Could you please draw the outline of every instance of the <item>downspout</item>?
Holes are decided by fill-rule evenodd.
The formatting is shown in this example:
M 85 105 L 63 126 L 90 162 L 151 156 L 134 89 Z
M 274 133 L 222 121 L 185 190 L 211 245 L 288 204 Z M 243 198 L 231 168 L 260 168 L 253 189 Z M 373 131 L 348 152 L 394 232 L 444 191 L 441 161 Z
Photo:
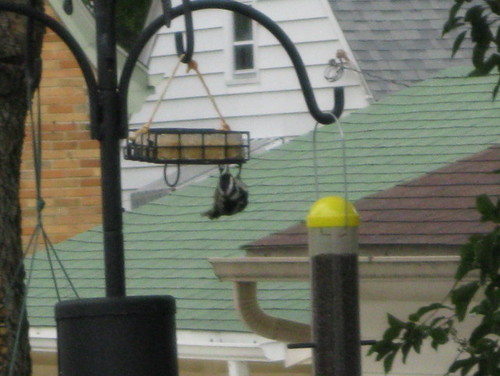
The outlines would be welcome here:
M 305 324 L 271 316 L 265 313 L 260 307 L 257 300 L 257 282 L 237 282 L 234 283 L 234 302 L 237 310 L 242 320 L 248 327 L 253 332 L 267 338 L 287 343 L 298 343 L 309 342 L 311 339 L 311 329 L 310 325 Z

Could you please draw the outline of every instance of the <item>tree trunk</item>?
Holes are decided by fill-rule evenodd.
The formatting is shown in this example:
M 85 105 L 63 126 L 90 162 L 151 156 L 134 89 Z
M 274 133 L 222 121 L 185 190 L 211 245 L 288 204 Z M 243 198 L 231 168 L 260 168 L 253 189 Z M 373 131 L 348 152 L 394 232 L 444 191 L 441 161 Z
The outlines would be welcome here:
M 27 23 L 26 18 L 13 13 L 1 12 L 0 17 L 0 376 L 27 376 L 31 374 L 31 364 L 29 352 L 28 322 L 24 304 L 26 291 L 24 281 L 23 254 L 21 240 L 21 220 L 19 194 L 21 156 L 24 134 L 24 123 L 27 112 L 27 93 L 25 73 L 25 46 Z M 31 50 L 35 57 L 39 57 L 44 29 L 38 25 L 34 29 Z M 43 9 L 43 0 L 12 0 L 17 3 L 32 4 L 39 9 Z

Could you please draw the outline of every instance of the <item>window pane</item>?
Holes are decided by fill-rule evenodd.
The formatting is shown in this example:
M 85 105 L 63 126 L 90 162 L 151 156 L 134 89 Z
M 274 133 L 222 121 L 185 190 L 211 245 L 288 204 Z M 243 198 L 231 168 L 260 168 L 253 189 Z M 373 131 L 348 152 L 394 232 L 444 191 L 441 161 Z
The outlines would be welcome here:
M 253 49 L 253 45 L 239 45 L 234 47 L 234 62 L 235 70 L 254 69 Z
M 234 16 L 234 41 L 245 41 L 253 39 L 252 32 L 252 21 L 248 17 L 235 13 Z

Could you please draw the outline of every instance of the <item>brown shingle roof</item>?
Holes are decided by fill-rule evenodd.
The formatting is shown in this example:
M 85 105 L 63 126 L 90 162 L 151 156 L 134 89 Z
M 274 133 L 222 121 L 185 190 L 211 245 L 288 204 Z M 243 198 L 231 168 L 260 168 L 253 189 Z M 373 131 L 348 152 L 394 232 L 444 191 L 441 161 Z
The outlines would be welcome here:
M 359 245 L 459 245 L 465 243 L 471 234 L 486 232 L 493 228 L 491 224 L 479 222 L 480 216 L 475 208 L 475 197 L 480 194 L 485 194 L 500 197 L 500 174 L 494 172 L 500 169 L 500 145 L 499 145 L 405 183 L 357 201 L 355 205 L 362 219 L 359 229 Z M 300 223 L 289 228 L 249 244 L 248 248 L 293 247 L 307 245 L 307 231 L 304 224 Z

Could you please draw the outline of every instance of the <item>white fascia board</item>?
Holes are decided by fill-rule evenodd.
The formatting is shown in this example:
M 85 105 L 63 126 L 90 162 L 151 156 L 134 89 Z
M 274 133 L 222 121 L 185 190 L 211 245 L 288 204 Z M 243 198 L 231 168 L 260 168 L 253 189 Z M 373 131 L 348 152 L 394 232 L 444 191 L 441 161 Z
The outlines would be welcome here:
M 287 358 L 287 349 L 284 343 L 270 340 L 260 336 L 248 333 L 193 331 L 180 330 L 176 332 L 177 338 L 177 351 L 179 359 L 235 361 L 266 362 L 284 362 Z M 36 353 L 57 353 L 57 334 L 55 328 L 37 328 L 35 327 L 30 329 L 29 334 L 32 351 Z
M 280 281 L 287 280 L 308 280 L 310 276 L 310 257 L 285 257 L 253 256 L 251 257 L 219 258 L 210 258 L 209 261 L 212 265 L 215 273 L 221 281 L 248 282 L 269 281 L 276 280 Z M 452 278 L 458 265 L 459 256 L 359 256 L 360 280 L 386 279 L 427 279 L 431 280 Z
M 38 328 L 34 327 L 29 329 L 29 335 L 31 350 L 32 352 L 41 353 L 56 353 L 57 349 L 57 337 L 55 328 Z
M 185 331 L 181 330 L 177 332 L 178 354 L 179 358 L 184 359 L 196 359 L 213 360 L 236 361 L 271 362 L 284 361 L 286 358 L 286 344 L 281 342 L 273 341 L 257 335 L 248 333 L 215 332 L 201 331 Z

